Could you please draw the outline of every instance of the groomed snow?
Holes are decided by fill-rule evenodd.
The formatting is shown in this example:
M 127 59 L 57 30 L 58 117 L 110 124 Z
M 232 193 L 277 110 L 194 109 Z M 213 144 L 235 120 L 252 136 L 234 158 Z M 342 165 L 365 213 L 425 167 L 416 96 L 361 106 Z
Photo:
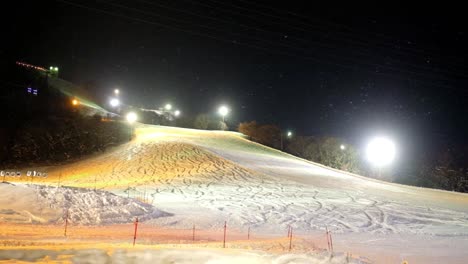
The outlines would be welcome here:
M 165 127 L 140 125 L 136 130 L 136 139 L 107 153 L 67 165 L 44 169 L 50 174 L 47 179 L 38 180 L 45 184 L 56 182 L 60 174 L 65 185 L 92 188 L 96 177 L 98 189 L 104 189 L 125 197 L 130 186 L 132 195 L 147 193 L 154 206 L 174 215 L 147 221 L 151 223 L 179 228 L 190 228 L 194 223 L 201 228 L 219 230 L 224 222 L 228 221 L 230 227 L 242 231 L 250 227 L 259 234 L 284 235 L 289 225 L 299 234 L 306 235 L 324 231 L 326 225 L 334 234 L 351 234 L 363 234 L 370 240 L 374 235 L 411 236 L 421 243 L 428 243 L 428 249 L 436 240 L 448 238 L 468 247 L 468 195 L 450 192 L 392 184 L 338 171 L 250 142 L 237 133 L 216 131 L 204 131 Z M 456 247 L 439 248 L 439 257 L 445 254 L 468 256 Z M 415 256 L 428 253 L 422 249 L 411 253 Z M 401 253 L 408 251 L 402 246 Z
M 62 261 L 69 259 L 74 263 L 120 263 L 159 264 L 169 264 L 173 263 L 182 264 L 235 264 L 239 263 L 248 264 L 328 264 L 361 263 L 354 260 L 346 261 L 346 256 L 338 256 L 331 258 L 325 255 L 309 254 L 287 254 L 277 255 L 255 251 L 195 249 L 168 249 L 135 251 L 117 250 L 110 254 L 103 250 L 95 249 L 71 250 L 61 250 L 57 251 L 49 250 L 10 250 L 4 251 L 0 250 L 0 260 L 33 261 L 42 261 L 46 259 L 48 263 L 63 263 Z

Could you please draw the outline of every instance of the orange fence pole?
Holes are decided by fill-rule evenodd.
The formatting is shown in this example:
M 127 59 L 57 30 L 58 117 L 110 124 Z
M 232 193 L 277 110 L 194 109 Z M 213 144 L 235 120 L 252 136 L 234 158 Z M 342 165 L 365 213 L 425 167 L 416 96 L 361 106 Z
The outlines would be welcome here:
M 195 224 L 193 225 L 192 236 L 192 241 L 195 241 Z
M 289 247 L 289 251 L 291 251 L 292 247 L 292 243 L 293 231 L 291 226 L 290 231 L 290 238 L 289 236 L 290 240 Z
M 328 250 L 330 253 L 331 250 L 330 245 L 329 234 L 328 227 L 326 227 L 326 234 L 327 242 Z
M 224 231 L 223 246 L 224 249 L 225 247 L 226 235 L 227 223 L 225 220 Z
M 67 210 L 65 218 L 65 224 L 64 235 L 66 238 L 67 234 L 68 219 L 69 216 L 68 215 L 68 210 Z
M 138 218 L 137 216 L 134 224 L 135 226 L 134 233 L 133 246 L 135 246 L 135 242 L 137 237 L 137 232 L 138 222 Z

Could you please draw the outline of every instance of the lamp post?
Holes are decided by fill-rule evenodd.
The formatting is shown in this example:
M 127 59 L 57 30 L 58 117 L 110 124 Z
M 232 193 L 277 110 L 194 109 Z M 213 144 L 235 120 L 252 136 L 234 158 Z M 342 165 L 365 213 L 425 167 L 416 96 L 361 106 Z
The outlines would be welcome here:
M 281 131 L 280 136 L 281 146 L 281 150 L 283 150 L 283 134 Z M 286 134 L 287 138 L 291 138 L 293 134 L 292 133 L 291 131 L 287 131 Z
M 137 121 L 137 116 L 134 112 L 130 112 L 126 115 L 126 119 L 127 121 L 130 125 L 130 136 L 129 140 L 131 140 L 133 133 L 133 128 L 134 130 L 133 123 Z
M 222 117 L 223 124 L 225 121 L 225 116 L 229 113 L 229 109 L 228 107 L 223 105 L 224 106 L 220 106 L 218 110 L 218 112 Z

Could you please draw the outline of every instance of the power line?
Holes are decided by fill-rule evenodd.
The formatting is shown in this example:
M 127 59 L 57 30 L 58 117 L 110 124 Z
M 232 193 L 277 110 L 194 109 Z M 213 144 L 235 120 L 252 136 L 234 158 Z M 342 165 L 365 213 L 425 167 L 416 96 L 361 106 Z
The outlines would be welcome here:
M 355 70 L 359 70 L 369 72 L 373 74 L 380 75 L 385 75 L 394 77 L 400 79 L 407 80 L 400 75 L 389 73 L 384 73 L 376 72 L 364 69 L 360 69 L 359 67 L 325 61 L 313 57 L 307 56 L 299 56 L 296 54 L 291 53 L 282 51 L 272 50 L 267 47 L 264 47 L 247 43 L 239 42 L 233 42 L 232 40 L 228 40 L 208 34 L 198 32 L 168 25 L 162 23 L 151 21 L 145 19 L 137 18 L 106 10 L 91 7 L 64 0 L 55 0 L 60 2 L 74 6 L 106 14 L 140 22 L 155 25 L 166 28 L 174 30 L 179 31 L 193 35 L 201 36 L 236 45 L 244 46 L 255 49 L 264 51 L 271 54 L 277 54 L 294 57 L 307 60 L 311 60 L 325 64 L 334 65 L 349 69 Z M 432 82 L 428 82 L 426 83 L 432 86 L 451 88 L 455 88 L 453 86 L 441 84 L 436 84 Z
M 304 52 L 308 52 L 310 50 L 303 48 L 298 47 L 290 44 L 285 44 L 281 41 L 271 41 L 249 36 L 246 37 L 242 34 L 230 32 L 231 35 L 243 36 L 244 38 L 253 39 L 257 41 L 273 45 L 285 47 L 297 50 Z M 417 70 L 421 70 L 430 71 L 439 74 L 448 74 L 462 76 L 468 79 L 468 75 L 461 73 L 455 73 L 450 71 L 446 71 L 436 70 L 426 66 L 422 66 L 414 65 L 399 61 L 398 62 L 406 67 L 413 68 Z M 374 67 L 380 67 L 380 68 L 403 72 L 424 76 L 430 76 L 425 73 L 418 72 L 407 70 L 398 69 L 392 66 L 373 63 L 365 62 L 360 61 L 359 63 Z M 326 54 L 326 56 L 331 57 L 335 59 L 344 59 L 349 60 L 354 63 L 356 63 L 356 58 L 351 58 L 348 56 L 342 55 L 339 57 L 336 55 L 330 54 Z M 118 6 L 138 12 L 157 16 L 161 18 L 161 15 L 150 12 L 128 7 L 126 6 L 118 5 Z M 141 0 L 143 2 L 153 5 L 153 4 L 161 7 L 170 9 L 182 12 L 187 12 L 181 9 L 168 7 L 165 5 L 155 4 L 152 2 Z M 314 41 L 308 41 L 314 43 L 314 45 L 330 49 L 339 49 L 336 47 L 331 47 L 322 43 Z M 201 27 L 221 31 L 223 31 L 215 27 L 212 27 L 203 25 L 199 25 Z M 356 51 L 355 52 L 364 56 L 371 56 L 373 55 L 368 53 Z M 177 19 L 169 18 L 171 20 L 181 22 Z M 188 12 L 197 16 L 198 14 L 192 12 Z M 181 21 L 185 23 L 190 23 L 185 21 Z M 434 78 L 431 74 L 430 78 Z M 274 33 L 276 32 L 266 31 L 269 32 Z M 221 22 L 225 22 L 222 19 Z
M 157 3 L 151 1 L 139 0 L 141 2 L 151 5 L 157 6 L 171 10 L 190 14 L 195 16 L 209 19 L 218 21 L 229 24 L 233 24 L 237 26 L 246 27 L 258 31 L 269 33 L 274 35 L 278 37 L 283 36 L 276 32 L 271 31 L 262 29 L 258 27 L 254 27 L 248 26 L 244 24 L 239 24 L 209 16 L 201 15 L 197 13 Z M 405 65 L 406 67 L 410 67 L 416 69 L 421 69 L 426 71 L 430 71 L 434 73 L 441 74 L 448 74 L 468 78 L 468 75 L 463 72 L 445 70 L 438 68 L 437 69 L 423 65 L 413 65 L 413 64 L 390 58 L 385 58 L 388 60 Z M 314 45 L 323 47 L 328 48 L 338 49 L 338 47 L 330 47 L 330 46 L 317 41 L 312 41 L 307 39 L 292 37 L 289 38 L 302 41 L 310 43 L 314 43 Z M 238 14 L 242 16 L 251 17 L 237 12 L 226 11 L 222 8 L 204 4 L 197 1 L 189 0 L 185 0 L 193 3 L 198 4 L 202 6 L 223 10 L 223 12 Z M 353 49 L 352 52 L 360 54 L 366 56 L 374 56 L 368 52 L 364 52 Z M 376 66 L 384 68 L 388 68 L 388 65 L 374 64 Z M 279 44 L 281 46 L 295 48 L 289 44 Z M 424 73 L 416 72 L 411 72 L 414 74 L 424 75 Z M 257 37 L 257 40 L 269 43 L 272 41 L 259 40 Z M 281 41 L 275 41 L 276 46 L 279 43 L 284 43 Z M 311 32 L 304 29 L 300 29 L 305 32 Z M 341 56 L 341 58 L 345 58 L 349 59 L 349 57 Z M 273 22 L 273 23 L 282 25 L 282 23 Z M 268 14 L 261 12 L 261 14 L 268 15 Z M 212 0 L 211 1 L 218 2 L 220 1 Z M 276 18 L 281 18 L 276 16 L 272 16 Z M 361 46 L 364 43 L 360 42 Z M 338 40 L 343 41 L 342 38 Z M 257 19 L 255 20 L 263 22 Z M 235 35 L 241 35 L 240 33 Z
M 337 33 L 351 37 L 355 37 L 357 32 L 366 39 L 368 40 L 369 31 L 355 30 L 357 29 L 346 25 L 328 21 L 323 20 L 316 17 L 309 17 L 292 12 L 288 10 L 283 10 L 262 4 L 260 4 L 254 1 L 238 0 L 240 2 L 247 3 L 254 6 L 266 8 L 280 13 L 284 13 L 304 19 L 313 19 L 323 24 L 327 25 L 331 25 L 336 28 L 344 28 L 353 33 L 341 32 Z M 209 1 L 227 5 L 239 9 L 249 12 L 257 13 L 262 15 L 276 18 L 286 20 L 284 17 L 272 15 L 273 14 L 262 12 L 252 8 L 247 8 L 236 5 L 231 3 L 227 3 L 217 0 L 207 0 Z M 395 37 L 380 33 L 373 32 L 374 37 L 378 37 L 394 41 Z M 427 51 L 420 49 L 408 47 L 401 47 L 404 49 L 411 50 L 412 52 L 416 52 L 423 53 L 427 54 Z M 322 29 L 321 28 L 313 24 L 303 22 L 299 21 L 295 21 L 298 23 L 307 26 L 315 28 Z M 384 41 L 379 43 L 388 46 L 393 47 L 393 45 Z M 449 56 L 449 58 L 456 59 L 460 59 L 457 57 Z M 195 0 L 185 0 L 192 2 L 198 2 Z M 364 42 L 358 42 L 362 44 L 367 44 Z M 432 49 L 430 50 L 437 51 L 441 50 Z M 404 52 L 405 55 L 409 53 Z M 395 52 L 400 52 L 396 50 Z
M 197 3 L 201 5 L 222 10 L 223 12 L 235 14 L 247 17 L 252 18 L 252 17 L 245 14 L 245 12 L 257 13 L 263 16 L 275 18 L 281 20 L 291 22 L 287 18 L 260 11 L 254 8 L 247 8 L 217 0 L 207 0 L 223 5 L 227 5 L 244 11 L 243 13 L 233 12 L 232 9 L 225 9 L 221 7 L 207 5 L 196 0 L 185 0 L 193 3 Z M 369 40 L 374 40 L 369 38 L 367 33 L 365 37 L 362 33 L 360 33 L 364 38 L 364 42 L 360 40 L 354 40 L 356 36 L 355 29 L 354 32 L 352 27 L 346 26 L 347 29 L 353 33 L 339 32 L 332 32 L 334 33 L 341 34 L 346 36 L 346 38 L 342 38 L 336 37 L 332 34 L 327 36 L 327 38 L 332 38 L 336 39 L 340 41 L 352 43 L 365 47 L 369 47 Z M 394 44 L 387 43 L 387 41 L 381 41 L 376 43 L 382 46 L 387 46 L 392 48 L 391 52 L 407 55 L 409 54 L 413 55 L 412 53 L 404 52 L 398 50 L 394 50 Z M 311 27 L 324 33 L 329 33 L 329 31 L 324 30 L 319 26 L 312 24 L 299 21 L 295 21 L 295 22 L 305 26 Z M 290 26 L 291 28 L 305 32 L 310 32 L 309 29 L 301 27 Z M 409 48 L 414 52 L 425 53 L 427 56 L 427 52 L 419 49 L 413 48 Z M 256 6 L 261 6 L 269 8 L 271 10 L 277 10 L 277 9 L 254 3 L 249 1 L 250 4 Z M 284 26 L 284 23 L 276 22 L 269 20 L 269 22 L 279 25 Z M 451 56 L 448 58 L 460 60 L 460 58 Z M 457 73 L 462 76 L 468 77 L 465 73 Z M 388 37 L 386 38 L 394 41 L 394 37 Z M 464 69 L 465 64 L 464 62 L 460 62 Z M 253 17 L 255 20 L 260 21 L 257 17 Z M 439 69 L 435 70 L 443 72 L 443 69 Z M 377 36 L 379 35 L 386 36 L 381 34 L 376 34 Z M 289 26 L 289 23 L 286 23 L 286 26 Z M 430 54 L 431 58 L 434 54 Z M 447 57 L 443 56 L 439 55 L 439 57 Z M 327 24 L 333 24 L 332 22 Z M 386 52 L 390 52 L 387 49 Z M 317 20 L 321 20 L 319 19 L 315 18 Z M 457 66 L 459 66 L 457 62 Z M 245 1 L 239 0 L 245 2 Z

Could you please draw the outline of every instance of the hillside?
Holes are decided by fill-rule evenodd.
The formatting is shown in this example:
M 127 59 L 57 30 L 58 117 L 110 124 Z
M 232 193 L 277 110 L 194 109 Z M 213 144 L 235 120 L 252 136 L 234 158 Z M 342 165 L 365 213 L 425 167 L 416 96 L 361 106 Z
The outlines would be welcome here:
M 457 241 L 459 246 L 468 245 L 465 239 L 468 235 L 468 195 L 464 194 L 392 184 L 342 172 L 303 160 L 290 155 L 246 140 L 241 134 L 232 132 L 208 131 L 145 125 L 139 124 L 136 129 L 136 138 L 103 154 L 96 155 L 68 165 L 37 168 L 26 168 L 22 171 L 35 170 L 48 172 L 48 178 L 33 178 L 34 183 L 101 189 L 125 197 L 142 197 L 160 210 L 172 215 L 147 220 L 146 223 L 175 228 L 190 228 L 195 222 L 198 228 L 219 230 L 225 220 L 235 230 L 244 230 L 250 227 L 258 234 L 271 235 L 283 235 L 290 224 L 299 235 L 322 233 L 326 226 L 336 234 L 342 234 L 340 246 L 358 250 L 358 245 L 374 237 L 382 237 L 371 246 L 384 251 L 390 247 L 384 242 L 388 238 L 400 240 L 398 250 L 407 251 L 408 245 L 425 245 L 416 248 L 410 247 L 415 255 L 425 254 L 427 248 L 432 248 L 443 255 L 458 256 L 463 253 L 456 248 L 440 248 L 441 241 Z M 6 180 L 20 182 L 31 182 L 30 176 Z
M 245 140 L 241 135 L 233 132 L 207 131 L 141 125 L 137 130 L 136 139 L 109 152 L 67 165 L 47 168 L 48 178 L 34 180 L 44 182 L 57 182 L 60 174 L 62 185 L 103 189 L 122 194 L 129 187 L 135 189 L 135 193 L 147 192 L 154 200 L 156 205 L 164 210 L 188 213 L 185 209 L 194 203 L 216 219 L 228 218 L 240 227 L 250 225 L 271 232 L 276 231 L 278 223 L 284 229 L 291 225 L 304 230 L 320 229 L 327 225 L 336 232 L 413 233 L 444 235 L 468 235 L 466 215 L 468 211 L 468 196 L 463 194 L 391 184 L 333 170 Z M 184 217 L 176 213 L 174 217 L 183 225 Z

